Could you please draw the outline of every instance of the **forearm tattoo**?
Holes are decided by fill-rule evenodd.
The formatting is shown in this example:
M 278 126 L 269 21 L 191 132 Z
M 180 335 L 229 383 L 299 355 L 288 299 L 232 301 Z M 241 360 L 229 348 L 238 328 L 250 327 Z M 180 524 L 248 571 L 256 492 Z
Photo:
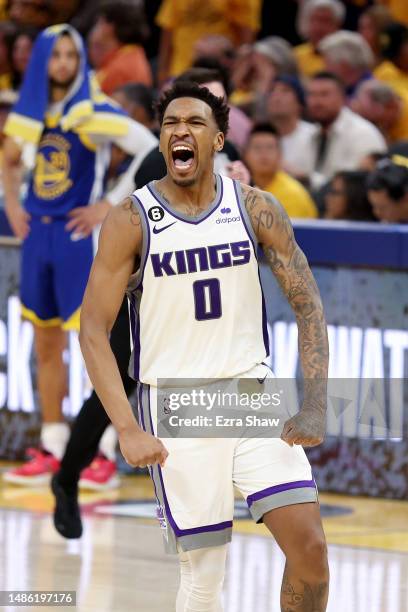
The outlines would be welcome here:
M 261 192 L 250 188 L 244 196 L 245 204 L 255 232 L 262 245 L 268 263 L 296 316 L 299 333 L 299 349 L 307 393 L 311 384 L 315 393 L 321 398 L 321 392 L 325 393 L 325 382 L 327 378 L 328 358 L 328 347 L 327 330 L 319 291 L 305 256 L 295 241 L 292 227 L 287 214 L 271 194 Z M 317 404 L 321 404 L 320 399 Z

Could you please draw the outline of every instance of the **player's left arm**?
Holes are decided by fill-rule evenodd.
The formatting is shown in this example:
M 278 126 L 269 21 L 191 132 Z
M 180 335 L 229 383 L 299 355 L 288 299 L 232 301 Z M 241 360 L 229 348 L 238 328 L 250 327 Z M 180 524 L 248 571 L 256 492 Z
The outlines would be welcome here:
M 243 186 L 243 192 L 245 204 L 256 236 L 263 249 L 267 261 L 281 288 L 292 308 L 296 317 L 299 335 L 298 344 L 305 384 L 305 395 L 301 411 L 286 422 L 281 438 L 290 444 L 301 444 L 307 446 L 315 446 L 323 441 L 325 430 L 328 362 L 329 356 L 327 329 L 319 290 L 304 254 L 296 242 L 290 220 L 283 208 L 271 194 L 252 188 Z

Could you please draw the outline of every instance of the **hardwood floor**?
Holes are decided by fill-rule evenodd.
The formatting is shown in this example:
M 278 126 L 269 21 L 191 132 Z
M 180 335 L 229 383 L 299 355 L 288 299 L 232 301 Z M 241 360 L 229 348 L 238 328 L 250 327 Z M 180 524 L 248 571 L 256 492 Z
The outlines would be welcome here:
M 160 531 L 151 517 L 154 510 L 150 480 L 143 477 L 125 477 L 121 489 L 110 493 L 81 495 L 84 518 L 84 533 L 81 540 L 67 542 L 55 532 L 51 520 L 52 498 L 47 488 L 27 489 L 0 484 L 0 590 L 74 590 L 77 594 L 77 610 L 88 612 L 173 612 L 178 580 L 177 558 L 163 554 Z M 335 612 L 408 612 L 408 503 L 347 497 L 323 494 L 321 499 L 325 530 L 328 538 L 332 582 L 328 611 Z M 247 517 L 244 504 L 238 504 L 233 539 L 229 552 L 227 574 L 224 591 L 224 612 L 279 612 L 279 593 L 283 564 L 283 555 L 263 527 L 254 525 Z M 5 611 L 45 610 L 43 607 L 4 607 Z M 51 607 L 47 609 L 74 609 Z

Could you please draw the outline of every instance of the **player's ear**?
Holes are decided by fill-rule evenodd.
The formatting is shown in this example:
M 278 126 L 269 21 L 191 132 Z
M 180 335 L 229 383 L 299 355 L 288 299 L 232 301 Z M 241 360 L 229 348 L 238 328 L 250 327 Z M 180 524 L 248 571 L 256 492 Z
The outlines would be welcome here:
M 214 140 L 214 153 L 219 152 L 223 149 L 225 140 L 224 134 L 221 132 L 217 132 L 217 133 Z

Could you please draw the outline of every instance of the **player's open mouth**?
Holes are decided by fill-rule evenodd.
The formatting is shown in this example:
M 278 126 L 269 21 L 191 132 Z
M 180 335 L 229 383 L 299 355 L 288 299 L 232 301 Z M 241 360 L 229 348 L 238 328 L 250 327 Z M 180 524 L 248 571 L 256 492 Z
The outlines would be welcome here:
M 189 145 L 185 144 L 176 144 L 172 146 L 171 152 L 173 163 L 175 167 L 178 171 L 188 171 L 193 167 L 195 156 L 193 148 Z

